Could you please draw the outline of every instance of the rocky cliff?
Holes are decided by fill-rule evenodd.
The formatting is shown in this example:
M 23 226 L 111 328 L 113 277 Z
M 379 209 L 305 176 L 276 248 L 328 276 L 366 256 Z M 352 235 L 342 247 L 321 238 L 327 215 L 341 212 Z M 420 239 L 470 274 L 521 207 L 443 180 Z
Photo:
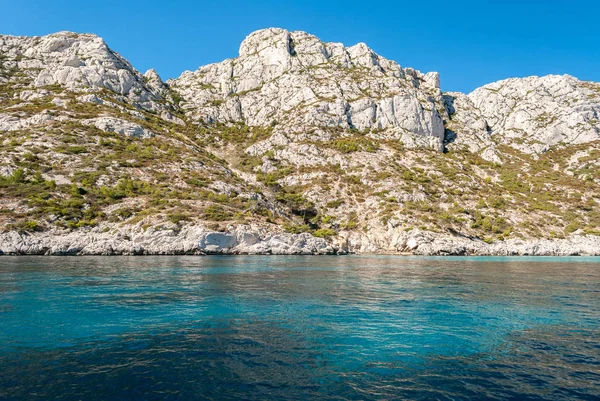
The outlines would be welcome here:
M 223 123 L 239 121 L 252 126 L 273 126 L 275 133 L 292 139 L 311 135 L 317 140 L 328 136 L 327 129 L 358 130 L 378 130 L 377 137 L 400 141 L 403 135 L 409 135 L 434 148 L 441 149 L 444 136 L 443 118 L 447 118 L 438 73 L 423 74 L 377 55 L 363 43 L 347 48 L 340 43 L 324 43 L 314 36 L 301 32 L 291 32 L 281 29 L 267 29 L 253 33 L 241 43 L 239 57 L 203 67 L 194 72 L 188 72 L 168 83 L 185 98 L 181 105 L 193 121 L 218 122 Z
M 338 43 L 326 43 L 307 33 L 272 28 L 254 32 L 241 43 L 239 57 L 199 68 L 164 83 L 154 70 L 142 74 L 97 36 L 63 32 L 43 37 L 0 37 L 0 252 L 45 254 L 294 253 L 536 254 L 599 254 L 600 203 L 600 84 L 565 76 L 532 77 L 494 82 L 468 94 L 443 92 L 438 73 L 422 73 L 379 56 L 363 43 L 348 47 Z

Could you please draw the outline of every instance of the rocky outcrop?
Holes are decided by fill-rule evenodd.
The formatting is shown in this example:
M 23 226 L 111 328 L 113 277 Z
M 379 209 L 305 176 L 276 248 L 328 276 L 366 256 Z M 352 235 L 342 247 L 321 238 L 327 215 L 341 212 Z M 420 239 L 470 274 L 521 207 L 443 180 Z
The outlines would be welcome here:
M 14 232 L 0 234 L 0 254 L 9 255 L 29 254 L 34 255 L 162 255 L 185 254 L 277 254 L 281 255 L 332 254 L 345 251 L 338 246 L 330 245 L 324 240 L 305 233 L 299 234 L 279 233 L 243 226 L 239 226 L 226 232 L 214 232 L 203 227 L 193 226 L 181 227 L 172 225 L 171 227 L 151 228 L 145 230 L 138 227 L 131 228 L 95 229 L 22 234 Z
M 500 143 L 506 143 L 526 153 L 541 153 L 558 144 L 578 144 L 600 140 L 600 84 L 580 81 L 571 76 L 552 76 L 509 79 L 497 82 L 481 87 L 467 96 L 473 105 L 465 105 L 464 109 L 473 110 L 483 118 L 467 125 L 468 129 L 474 129 L 478 126 L 483 127 L 479 121 L 485 121 L 494 139 Z
M 363 43 L 348 48 L 338 43 L 325 43 L 306 33 L 271 28 L 254 32 L 241 44 L 239 57 L 203 67 L 194 72 L 186 72 L 168 83 L 182 95 L 186 112 L 197 121 L 226 123 L 239 120 L 254 126 L 273 126 L 278 134 L 304 133 L 317 128 L 332 127 L 373 131 L 370 136 L 401 141 L 409 147 L 431 147 L 441 149 L 444 144 L 451 147 L 462 146 L 490 161 L 500 163 L 494 144 L 503 143 L 527 153 L 541 153 L 558 144 L 578 144 L 600 139 L 600 85 L 581 81 L 569 76 L 531 77 L 501 81 L 484 86 L 467 95 L 456 93 L 442 95 L 438 73 L 423 74 L 410 68 L 405 68 L 376 54 Z M 329 140 L 330 134 L 317 132 L 311 139 Z
M 106 89 L 120 95 L 143 108 L 157 111 L 161 109 L 157 101 L 164 95 L 165 86 L 155 72 L 144 76 L 134 69 L 129 62 L 108 47 L 102 38 L 91 34 L 78 34 L 70 32 L 60 32 L 42 37 L 0 36 L 0 54 L 10 60 L 4 62 L 4 68 L 15 68 L 32 76 L 32 87 L 41 88 L 57 84 L 71 90 L 83 90 Z
M 352 253 L 365 254 L 407 254 L 429 256 L 440 256 L 459 255 L 465 256 L 484 255 L 507 256 L 600 256 L 600 237 L 594 236 L 575 235 L 567 239 L 549 240 L 527 240 L 513 239 L 488 243 L 476 239 L 428 232 L 416 229 L 409 232 L 398 232 L 386 238 L 377 236 L 347 233 L 336 239 L 327 241 L 308 234 L 273 233 L 263 229 L 239 226 L 224 232 L 210 231 L 203 227 L 191 226 L 183 227 L 174 226 L 168 227 L 143 229 L 139 227 L 131 228 L 97 229 L 42 233 L 21 234 L 14 232 L 0 234 L 0 255 L 165 255 L 186 254 L 205 255 L 209 254 L 292 255 L 319 255 Z
M 490 130 L 486 120 L 468 97 L 467 95 L 456 92 L 451 92 L 444 95 L 445 105 L 449 115 L 449 119 L 446 123 L 445 147 L 449 149 L 466 148 L 469 152 L 481 154 L 484 159 L 498 163 L 500 162 Z
M 479 239 L 467 236 L 438 233 L 416 229 L 408 231 L 399 230 L 365 233 L 353 232 L 345 233 L 345 243 L 349 252 L 360 254 L 403 254 L 427 256 L 570 256 L 595 256 L 600 255 L 600 237 L 591 235 L 575 235 L 562 239 L 510 239 L 501 241 L 485 242 Z
M 577 235 L 564 239 L 545 240 L 547 239 L 533 240 L 511 239 L 504 241 L 498 241 L 491 243 L 487 243 L 480 240 L 465 237 L 436 234 L 415 230 L 406 235 L 398 244 L 399 249 L 418 255 L 484 255 L 507 256 L 557 256 L 600 255 L 600 237 Z
M 340 43 L 326 43 L 304 32 L 291 32 L 281 29 L 270 28 L 252 33 L 241 44 L 239 57 L 203 67 L 194 72 L 186 72 L 176 79 L 168 82 L 184 99 L 182 106 L 194 120 L 208 122 L 221 122 L 242 121 L 251 126 L 274 126 L 276 131 L 293 134 L 322 127 L 378 131 L 377 136 L 402 140 L 404 135 L 433 138 L 426 143 L 440 149 L 444 135 L 443 121 L 446 116 L 438 73 L 423 74 L 410 68 L 405 68 L 376 54 L 363 43 L 347 48 Z
M 114 132 L 123 135 L 143 139 L 149 139 L 155 135 L 153 132 L 137 124 L 120 119 L 111 117 L 100 117 L 92 119 L 84 120 L 81 123 L 88 125 L 92 125 L 101 130 L 107 132 Z
M 8 113 L 0 113 L 0 131 L 16 131 L 28 128 L 42 125 L 43 126 L 55 121 L 65 121 L 68 119 L 63 116 L 57 116 L 44 110 L 43 112 L 26 117 L 15 115 Z

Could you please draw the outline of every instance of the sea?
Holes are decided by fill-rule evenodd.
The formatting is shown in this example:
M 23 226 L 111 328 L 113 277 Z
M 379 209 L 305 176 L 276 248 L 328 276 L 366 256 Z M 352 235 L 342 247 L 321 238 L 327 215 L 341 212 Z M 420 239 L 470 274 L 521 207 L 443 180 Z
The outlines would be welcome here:
M 600 257 L 429 257 L 349 256 L 268 256 L 0 257 L 0 400 L 525 400 L 600 400 Z

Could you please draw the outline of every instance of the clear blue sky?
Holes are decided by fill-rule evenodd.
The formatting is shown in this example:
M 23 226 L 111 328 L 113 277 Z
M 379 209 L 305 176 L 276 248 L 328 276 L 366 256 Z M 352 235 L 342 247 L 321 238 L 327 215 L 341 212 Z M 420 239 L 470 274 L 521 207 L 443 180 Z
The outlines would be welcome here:
M 273 27 L 307 31 L 326 41 L 341 42 L 349 46 L 364 41 L 380 55 L 425 72 L 437 70 L 441 74 L 443 90 L 468 92 L 481 85 L 509 77 L 568 73 L 581 79 L 600 81 L 600 1 L 526 0 L 470 1 L 427 0 L 332 1 L 322 0 L 287 1 L 164 1 L 150 0 L 50 1 L 0 0 L 0 33 L 18 35 L 42 35 L 62 30 L 99 34 L 105 38 L 110 47 L 124 56 L 141 72 L 154 67 L 164 79 L 176 77 L 185 70 L 194 70 L 202 65 L 236 56 L 241 41 L 251 32 L 260 28 Z

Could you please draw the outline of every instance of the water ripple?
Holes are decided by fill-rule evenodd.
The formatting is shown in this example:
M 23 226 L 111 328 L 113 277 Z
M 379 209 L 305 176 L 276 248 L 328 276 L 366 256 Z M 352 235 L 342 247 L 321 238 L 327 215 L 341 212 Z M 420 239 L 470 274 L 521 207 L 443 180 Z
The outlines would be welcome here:
M 445 400 L 529 400 L 600 399 L 600 259 L 519 258 L 286 257 L 204 257 L 18 258 L 2 257 L 0 267 L 0 399 L 115 400 L 254 400 L 277 399 L 377 400 L 386 399 Z

